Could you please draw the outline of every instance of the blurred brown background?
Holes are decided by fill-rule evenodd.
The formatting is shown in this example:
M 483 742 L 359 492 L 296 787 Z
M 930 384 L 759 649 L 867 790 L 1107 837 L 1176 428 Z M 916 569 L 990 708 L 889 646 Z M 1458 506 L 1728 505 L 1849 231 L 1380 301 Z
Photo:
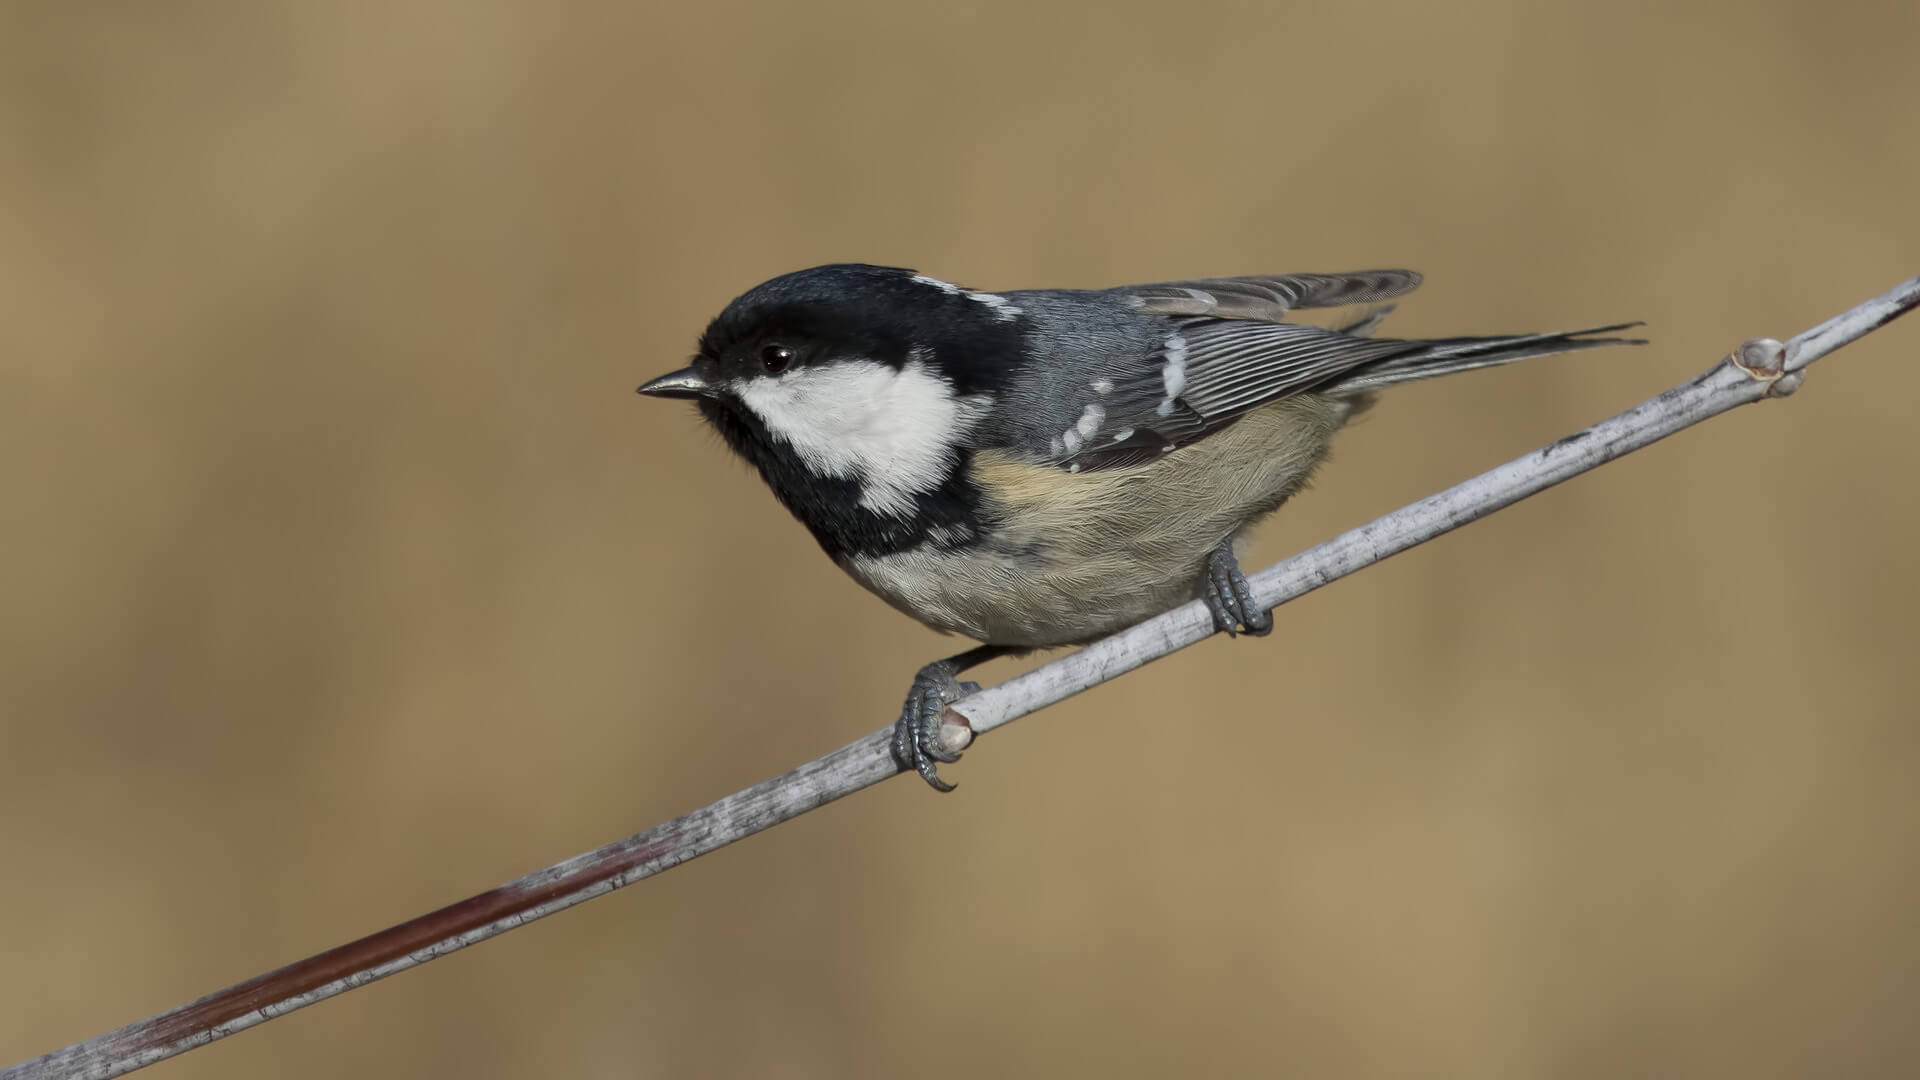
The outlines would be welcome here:
M 1263 530 L 1262 564 L 1621 409 L 1700 371 L 1748 335 L 1790 335 L 1920 270 L 1914 5 L 1765 2 L 1724 6 L 1471 3 L 1437 5 L 30 4 L 0 15 L 0 911 L 0 1064 L 81 1039 L 655 823 L 882 726 L 917 665 L 955 648 L 856 589 L 683 407 L 633 397 L 638 381 L 681 363 L 711 313 L 772 273 L 835 259 L 905 264 L 980 287 L 1093 286 L 1177 276 L 1412 265 L 1430 277 L 1391 325 L 1409 335 L 1553 329 L 1643 317 L 1657 344 L 1398 390 L 1343 441 L 1320 485 Z M 989 738 L 952 774 L 956 797 L 900 780 L 610 898 L 155 1068 L 151 1076 L 1348 1076 L 1892 1075 L 1920 1070 L 1919 712 L 1909 690 L 1920 552 L 1920 320 L 1823 361 L 1796 399 L 1737 412 L 1290 606 L 1265 642 L 1212 642 Z

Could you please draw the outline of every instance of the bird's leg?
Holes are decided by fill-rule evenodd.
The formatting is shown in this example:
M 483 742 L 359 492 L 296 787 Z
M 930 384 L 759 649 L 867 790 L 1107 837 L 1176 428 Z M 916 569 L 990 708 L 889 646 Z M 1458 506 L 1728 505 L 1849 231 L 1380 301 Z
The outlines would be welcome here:
M 947 752 L 940 745 L 938 732 L 946 705 L 980 689 L 977 683 L 957 681 L 957 674 L 987 662 L 1022 650 L 1001 646 L 983 645 L 957 655 L 927 665 L 918 672 L 894 730 L 892 754 L 902 767 L 915 769 L 929 785 L 939 791 L 951 791 L 954 786 L 939 777 L 937 764 L 958 761 L 960 754 Z
M 1264 636 L 1272 631 L 1272 611 L 1255 609 L 1248 580 L 1239 566 L 1230 537 L 1221 542 L 1207 557 L 1203 597 L 1217 629 L 1233 636 L 1243 632 L 1250 636 Z

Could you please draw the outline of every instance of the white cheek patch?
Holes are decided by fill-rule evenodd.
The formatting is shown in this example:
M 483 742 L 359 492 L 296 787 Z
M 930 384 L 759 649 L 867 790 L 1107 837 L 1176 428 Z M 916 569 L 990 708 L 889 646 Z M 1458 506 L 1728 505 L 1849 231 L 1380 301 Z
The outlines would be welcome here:
M 976 426 L 990 407 L 984 398 L 960 398 L 949 383 L 912 358 L 900 370 L 875 361 L 851 360 L 791 371 L 782 376 L 759 376 L 735 387 L 740 398 L 777 437 L 788 443 L 807 466 L 822 475 L 861 482 L 861 506 L 904 519 L 913 512 L 915 495 L 935 489 L 947 479 L 955 461 L 955 446 Z

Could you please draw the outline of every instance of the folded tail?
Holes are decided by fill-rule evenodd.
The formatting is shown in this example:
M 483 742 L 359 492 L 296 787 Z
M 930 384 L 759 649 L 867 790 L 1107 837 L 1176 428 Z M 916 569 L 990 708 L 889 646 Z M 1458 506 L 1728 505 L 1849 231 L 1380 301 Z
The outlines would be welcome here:
M 1394 355 L 1357 369 L 1323 388 L 1323 392 L 1341 396 L 1367 393 L 1397 384 L 1511 363 L 1519 360 L 1606 346 L 1647 344 L 1645 339 L 1592 336 L 1619 332 L 1643 325 L 1639 321 L 1565 332 L 1499 337 L 1464 337 L 1427 341 L 1415 350 Z

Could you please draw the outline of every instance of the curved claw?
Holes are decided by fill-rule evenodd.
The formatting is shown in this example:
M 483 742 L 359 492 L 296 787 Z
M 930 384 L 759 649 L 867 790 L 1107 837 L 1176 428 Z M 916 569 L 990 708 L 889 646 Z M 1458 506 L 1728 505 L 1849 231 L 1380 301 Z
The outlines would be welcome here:
M 935 790 L 942 793 L 948 793 L 956 789 L 957 785 L 951 782 L 946 781 L 939 776 L 936 764 L 930 759 L 922 759 L 917 764 L 917 770 L 925 782 Z

